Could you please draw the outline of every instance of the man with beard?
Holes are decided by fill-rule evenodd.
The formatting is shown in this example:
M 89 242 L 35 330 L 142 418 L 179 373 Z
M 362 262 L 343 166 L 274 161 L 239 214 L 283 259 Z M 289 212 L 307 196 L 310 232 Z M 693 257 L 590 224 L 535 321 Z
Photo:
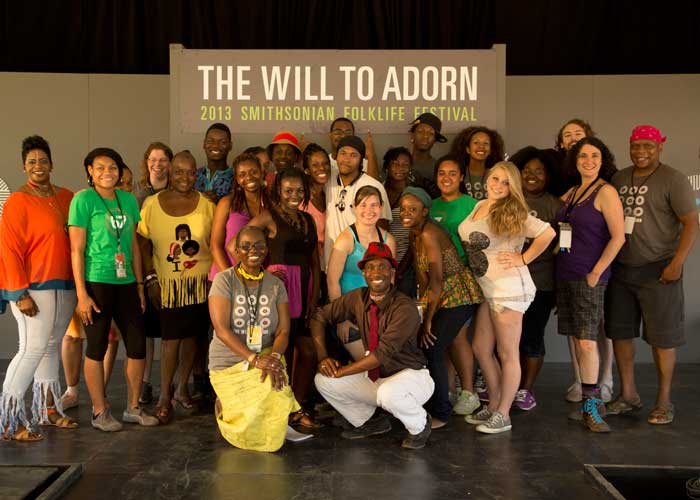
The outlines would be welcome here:
M 317 311 L 309 324 L 319 360 L 315 383 L 320 393 L 350 424 L 341 436 L 347 439 L 360 439 L 389 432 L 392 426 L 383 409 L 401 421 L 409 433 L 401 444 L 404 448 L 419 449 L 424 447 L 431 432 L 431 418 L 422 406 L 433 393 L 434 383 L 426 367 L 426 360 L 417 343 L 417 335 L 420 324 L 420 317 L 414 301 L 395 289 L 392 283 L 397 264 L 388 246 L 384 243 L 372 242 L 358 265 L 363 272 L 367 286 L 356 289 L 340 297 Z M 366 353 L 363 358 L 343 366 L 336 360 L 328 356 L 325 344 L 325 326 L 351 320 L 357 324 Z
M 337 171 L 337 162 L 338 146 L 340 142 L 344 137 L 355 136 L 355 128 L 353 123 L 349 118 L 343 117 L 339 117 L 332 122 L 330 127 L 329 138 L 331 146 L 330 159 L 330 163 L 332 172 Z M 365 172 L 375 179 L 380 180 L 379 169 L 371 133 L 368 130 L 367 139 L 365 143 L 366 154 L 362 162 L 362 171 Z
M 352 135 L 347 135 L 339 141 L 337 151 L 337 168 L 331 170 L 331 177 L 324 187 L 326 198 L 326 231 L 324 245 L 324 251 L 325 267 L 327 267 L 333 245 L 336 239 L 342 231 L 356 221 L 356 217 L 353 204 L 356 192 L 363 186 L 370 185 L 378 189 L 382 198 L 382 211 L 379 225 L 386 230 L 392 217 L 390 205 L 384 186 L 373 177 L 361 170 L 362 161 L 366 154 L 365 145 L 359 137 Z

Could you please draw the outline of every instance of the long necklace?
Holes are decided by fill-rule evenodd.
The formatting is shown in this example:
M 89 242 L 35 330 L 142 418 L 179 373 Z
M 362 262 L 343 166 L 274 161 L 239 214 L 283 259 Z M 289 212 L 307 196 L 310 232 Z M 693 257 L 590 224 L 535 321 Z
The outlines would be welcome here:
M 263 199 L 261 194 L 259 195 L 258 204 L 258 209 L 257 214 L 253 214 L 253 213 L 250 209 L 247 198 L 244 193 L 244 202 L 247 213 L 249 214 L 251 218 L 254 217 L 261 212 L 262 208 L 264 208 L 264 206 Z

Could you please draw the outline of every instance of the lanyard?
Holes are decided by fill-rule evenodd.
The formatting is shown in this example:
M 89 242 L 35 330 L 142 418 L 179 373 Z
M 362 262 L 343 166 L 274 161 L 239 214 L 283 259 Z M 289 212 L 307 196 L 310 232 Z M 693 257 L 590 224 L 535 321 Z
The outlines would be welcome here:
M 660 163 L 643 181 L 640 185 L 638 191 L 632 195 L 634 199 L 631 209 L 634 210 L 637 205 L 637 195 L 641 189 L 647 182 L 656 172 L 660 165 Z M 630 179 L 631 189 L 633 189 L 637 186 L 634 185 L 634 168 L 631 173 Z
M 568 223 L 570 218 L 571 213 L 576 205 L 583 199 L 589 191 L 596 183 L 600 176 L 597 176 L 595 180 L 584 190 L 578 198 L 574 198 L 580 186 L 577 186 L 569 198 L 569 204 L 565 211 L 564 222 Z
M 260 297 L 264 279 L 264 275 L 263 278 L 258 285 L 257 295 L 254 304 L 244 277 L 243 283 L 247 299 L 248 310 L 249 320 L 248 326 L 250 327 L 255 325 L 256 321 Z
M 106 202 L 96 189 L 94 190 L 102 202 L 105 208 L 108 212 L 113 223 L 113 226 L 116 233 L 117 239 L 117 247 L 120 252 L 121 227 L 119 223 L 110 209 L 107 205 Z M 119 209 L 119 215 L 124 216 L 124 214 L 118 197 L 117 190 L 114 191 L 116 201 Z

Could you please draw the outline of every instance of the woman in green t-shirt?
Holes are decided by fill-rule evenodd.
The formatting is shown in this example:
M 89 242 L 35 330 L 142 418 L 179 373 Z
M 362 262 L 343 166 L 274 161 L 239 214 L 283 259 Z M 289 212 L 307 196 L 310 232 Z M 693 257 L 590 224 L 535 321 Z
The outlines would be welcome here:
M 136 240 L 135 226 L 140 219 L 137 202 L 132 194 L 116 189 L 124 170 L 124 162 L 117 152 L 108 148 L 96 148 L 85 157 L 84 164 L 90 187 L 77 193 L 71 202 L 68 220 L 71 246 L 71 258 L 78 299 L 78 312 L 85 327 L 87 342 L 84 372 L 93 407 L 92 426 L 103 431 L 119 431 L 123 425 L 111 416 L 105 395 L 103 361 L 107 349 L 110 325 L 113 318 L 121 332 L 127 351 L 126 377 L 128 393 L 128 403 L 121 420 L 147 426 L 157 425 L 159 420 L 147 414 L 137 405 L 145 363 L 145 332 L 142 314 L 145 306 L 141 259 Z

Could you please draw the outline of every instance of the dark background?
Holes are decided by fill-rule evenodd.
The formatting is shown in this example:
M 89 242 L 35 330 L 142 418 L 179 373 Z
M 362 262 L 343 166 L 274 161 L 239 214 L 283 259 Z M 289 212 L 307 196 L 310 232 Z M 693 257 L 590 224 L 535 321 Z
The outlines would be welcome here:
M 466 49 L 490 48 L 495 42 L 507 44 L 507 75 L 639 74 L 700 73 L 700 0 L 673 0 L 662 2 L 599 0 L 374 0 L 247 1 L 203 0 L 69 0 L 40 1 L 0 0 L 0 71 L 162 74 L 169 73 L 169 43 L 182 43 L 186 48 L 227 49 Z

